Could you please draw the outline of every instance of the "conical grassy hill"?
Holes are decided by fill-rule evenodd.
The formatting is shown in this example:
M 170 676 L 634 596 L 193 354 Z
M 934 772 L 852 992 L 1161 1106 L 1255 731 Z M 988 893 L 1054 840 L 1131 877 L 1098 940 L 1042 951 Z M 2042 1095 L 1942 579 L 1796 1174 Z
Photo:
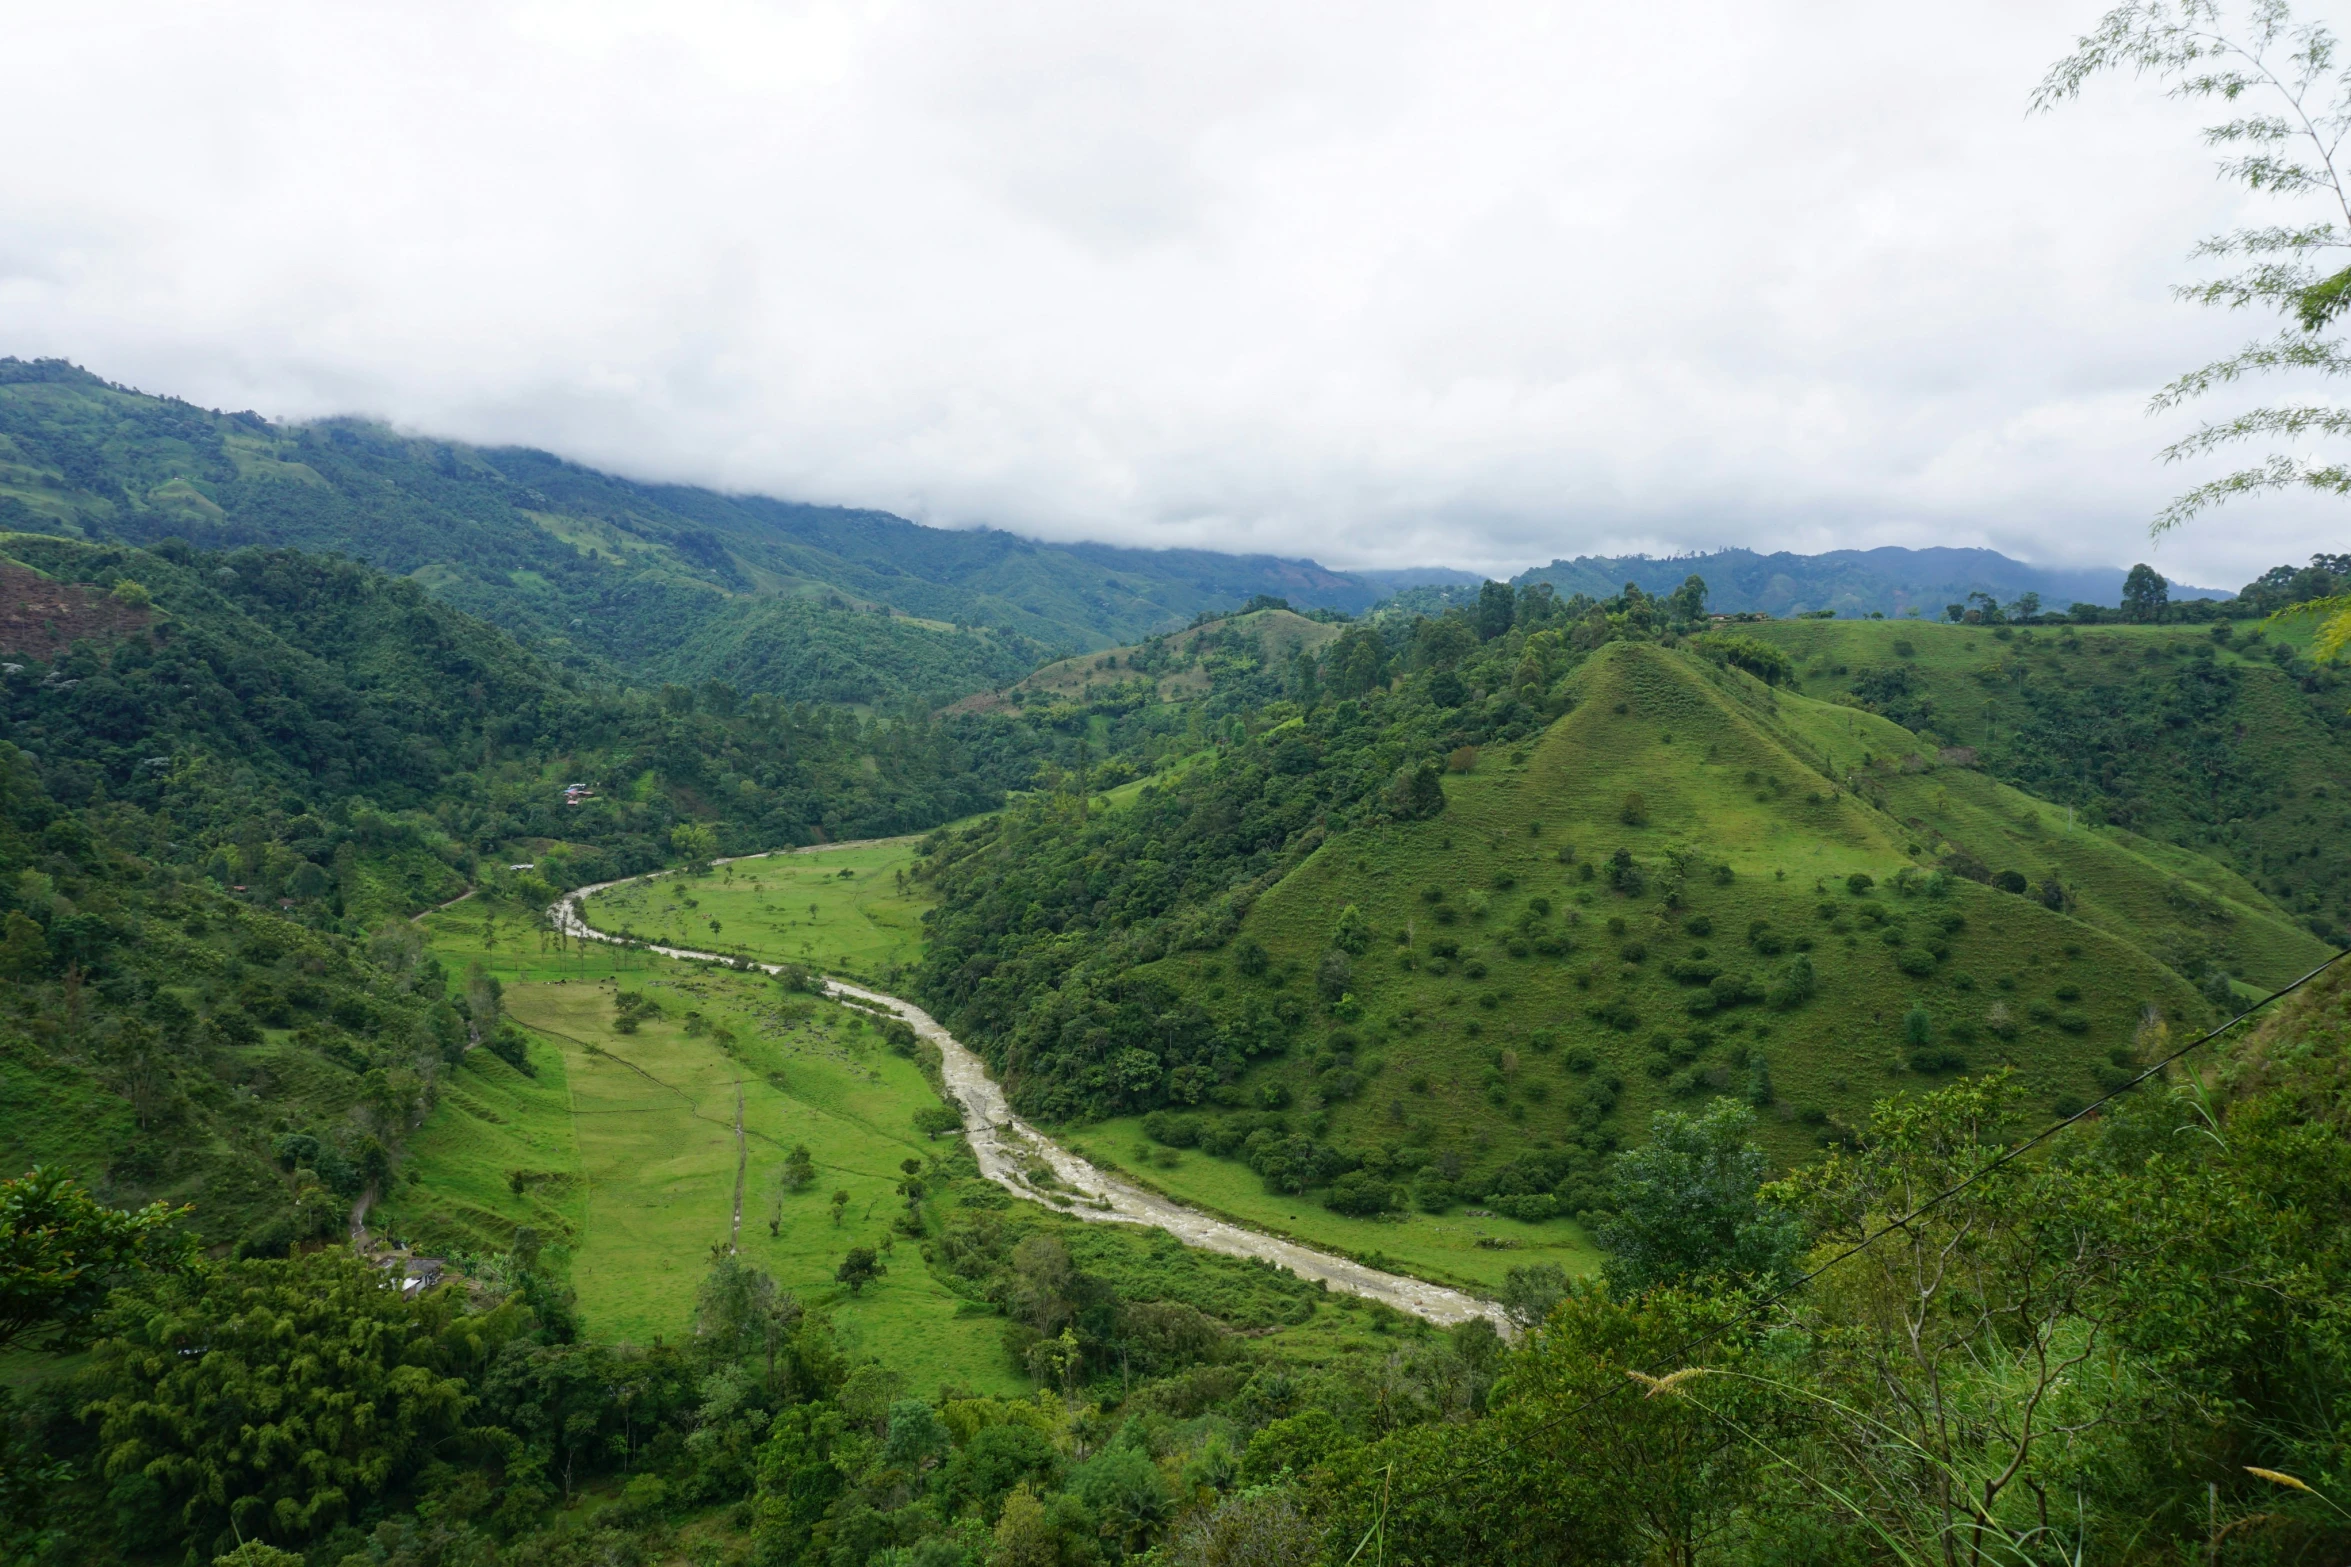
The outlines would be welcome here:
M 1652 1111 L 1731 1093 L 1757 1102 L 1774 1153 L 1797 1158 L 1888 1094 L 2006 1065 L 2021 1073 L 2036 1106 L 2053 1111 L 2085 1100 L 2137 1058 L 2151 1029 L 2202 1027 L 2215 1006 L 2167 957 L 2228 949 L 2244 974 L 2269 984 L 2324 957 L 2324 948 L 2239 879 L 2189 853 L 2118 840 L 1963 767 L 1939 765 L 1909 732 L 1877 716 L 1788 694 L 1684 651 L 1616 642 L 1576 672 L 1572 710 L 1519 750 L 1455 755 L 1440 815 L 1336 835 L 1256 903 L 1232 944 L 1148 966 L 1221 1015 L 1264 1001 L 1300 1019 L 1286 1053 L 1260 1058 L 1227 1104 L 1160 1120 L 1177 1141 L 1229 1152 L 1280 1109 L 1283 1130 L 1370 1157 L 1375 1172 L 1441 1202 L 1440 1177 L 1467 1202 L 1538 1176 L 1572 1213 L 1609 1146 L 1639 1139 Z M 1939 867 L 1993 872 L 2017 893 Z

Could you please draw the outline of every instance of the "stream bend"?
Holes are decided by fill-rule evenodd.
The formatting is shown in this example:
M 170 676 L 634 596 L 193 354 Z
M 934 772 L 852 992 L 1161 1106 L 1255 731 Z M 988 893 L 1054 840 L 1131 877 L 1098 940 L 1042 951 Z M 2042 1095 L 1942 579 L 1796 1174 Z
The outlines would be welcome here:
M 1469 1293 L 1385 1271 L 1219 1218 L 1110 1175 L 1053 1141 L 1016 1114 L 979 1057 L 922 1009 L 910 1002 L 828 976 L 825 991 L 892 1011 L 940 1051 L 944 1083 L 963 1118 L 967 1138 L 983 1176 L 1021 1197 L 1041 1202 L 1082 1221 L 1141 1224 L 1165 1230 L 1186 1244 L 1223 1254 L 1269 1262 L 1304 1278 L 1448 1326 L 1483 1316 L 1507 1335 L 1514 1329 L 1495 1303 Z M 575 938 L 622 945 L 622 938 L 589 927 L 579 910 L 581 899 L 648 877 L 632 877 L 576 889 L 548 909 L 553 926 Z M 728 955 L 648 943 L 649 950 L 674 958 L 738 963 Z M 779 853 L 807 853 L 852 846 L 844 843 Z M 782 965 L 761 963 L 755 966 L 773 975 Z

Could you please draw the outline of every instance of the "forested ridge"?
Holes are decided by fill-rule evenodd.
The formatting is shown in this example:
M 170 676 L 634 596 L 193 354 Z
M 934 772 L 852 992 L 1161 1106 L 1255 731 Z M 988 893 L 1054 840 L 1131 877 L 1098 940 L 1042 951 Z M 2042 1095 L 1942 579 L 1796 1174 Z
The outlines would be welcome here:
M 1050 656 L 1133 640 L 1264 591 L 1349 609 L 1366 608 L 1385 588 L 1305 562 L 1190 551 L 1045 544 L 1000 531 L 931 529 L 887 514 L 623 480 L 542 452 L 416 438 L 356 419 L 280 426 L 251 413 L 223 414 L 116 386 L 63 361 L 0 359 L 0 528 L 147 544 L 178 536 L 208 547 L 255 545 L 339 553 L 423 582 L 434 597 L 525 636 L 554 661 L 649 683 L 716 679 L 790 699 L 865 704 L 932 703 L 1013 679 Z

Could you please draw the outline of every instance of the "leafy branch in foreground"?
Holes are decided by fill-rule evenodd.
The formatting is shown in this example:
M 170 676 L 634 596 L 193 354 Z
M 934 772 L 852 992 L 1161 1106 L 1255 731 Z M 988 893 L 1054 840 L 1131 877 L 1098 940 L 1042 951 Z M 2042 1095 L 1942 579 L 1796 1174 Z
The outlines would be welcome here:
M 189 1210 L 157 1202 L 135 1212 L 105 1208 L 62 1171 L 37 1167 L 21 1178 L 0 1182 L 0 1352 L 46 1326 L 65 1342 L 127 1276 L 144 1270 L 179 1271 L 193 1262 L 195 1238 L 173 1222 Z
M 2180 298 L 2230 309 L 2266 307 L 2287 318 L 2285 330 L 2174 381 L 2151 400 L 2150 412 L 2163 412 L 2250 375 L 2299 372 L 2334 378 L 2351 370 L 2341 337 L 2322 335 L 2351 304 L 2351 267 L 2335 264 L 2351 243 L 2351 197 L 2342 162 L 2342 144 L 2351 127 L 2351 72 L 2339 64 L 2337 38 L 2323 24 L 2297 24 L 2285 0 L 2255 0 L 2236 18 L 2217 0 L 2133 0 L 2112 10 L 2047 74 L 2031 101 L 2039 112 L 2076 98 L 2089 78 L 2118 69 L 2164 80 L 2175 98 L 2218 101 L 2231 115 L 2204 129 L 2205 143 L 2224 152 L 2217 171 L 2253 191 L 2323 205 L 2326 215 L 2317 221 L 2240 229 L 2204 240 L 2196 256 L 2247 259 L 2245 270 L 2177 288 Z M 2156 516 L 2151 530 L 2159 535 L 2232 498 L 2298 488 L 2351 494 L 2351 469 L 2341 463 L 2279 453 L 2181 493 Z M 2351 434 L 2351 417 L 2327 407 L 2285 406 L 2258 409 L 2205 426 L 2163 450 L 2165 461 L 2178 462 L 2239 442 L 2265 438 L 2299 439 Z M 2241 112 L 2252 103 L 2268 112 Z

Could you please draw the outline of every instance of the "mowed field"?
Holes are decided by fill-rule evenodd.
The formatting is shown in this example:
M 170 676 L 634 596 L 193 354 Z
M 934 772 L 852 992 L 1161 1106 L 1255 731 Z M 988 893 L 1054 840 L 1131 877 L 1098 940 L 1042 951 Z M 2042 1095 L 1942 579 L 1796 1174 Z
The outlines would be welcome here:
M 919 839 L 907 837 L 859 846 L 788 852 L 727 864 L 705 875 L 666 875 L 630 884 L 587 900 L 584 912 L 589 924 L 600 930 L 628 933 L 659 943 L 754 956 L 769 962 L 793 961 L 828 974 L 879 981 L 920 954 L 922 911 L 930 902 L 924 891 L 906 878 Z

